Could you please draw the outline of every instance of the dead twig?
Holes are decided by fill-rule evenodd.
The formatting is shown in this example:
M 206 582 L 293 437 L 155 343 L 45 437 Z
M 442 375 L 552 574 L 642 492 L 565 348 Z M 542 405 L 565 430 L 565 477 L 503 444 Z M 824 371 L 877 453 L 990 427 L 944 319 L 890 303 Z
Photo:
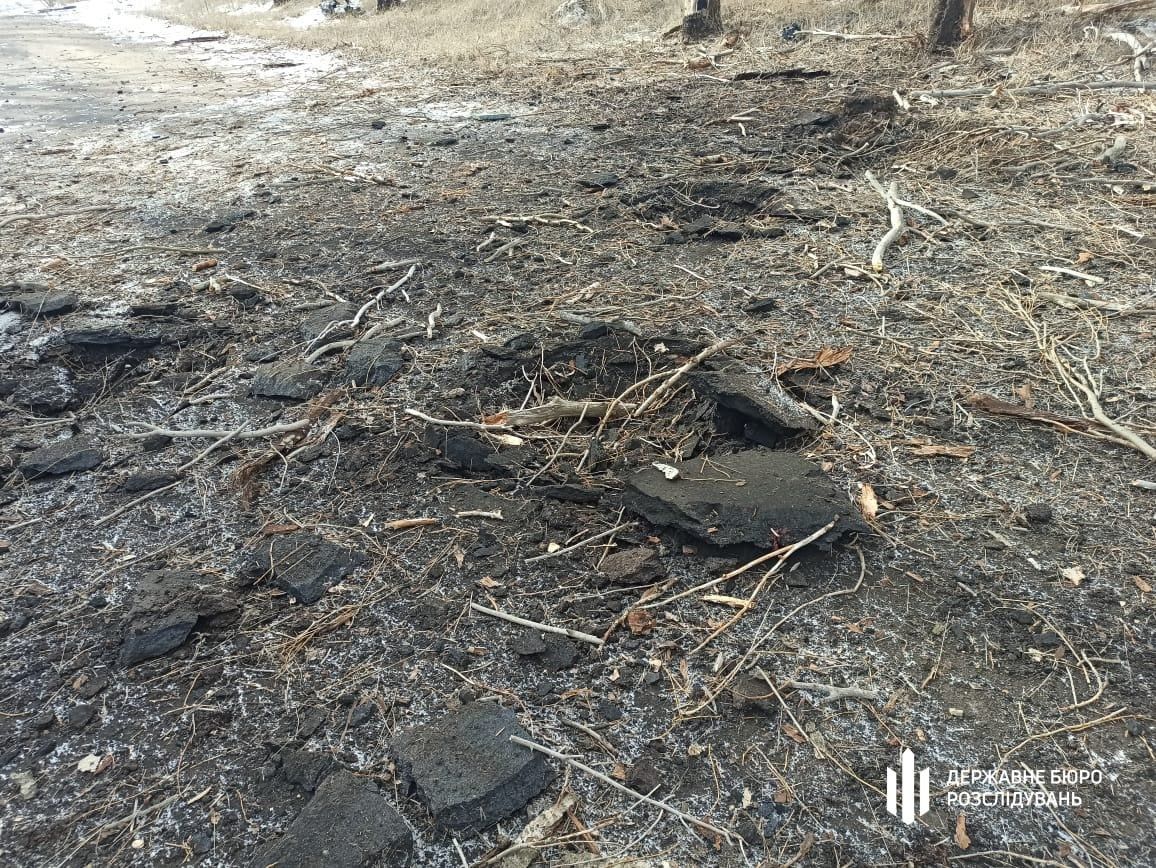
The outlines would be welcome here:
M 470 609 L 521 626 L 529 627 L 542 632 L 560 635 L 600 647 L 604 644 L 603 640 L 590 634 L 567 628 L 557 627 L 533 621 L 483 606 L 471 600 Z

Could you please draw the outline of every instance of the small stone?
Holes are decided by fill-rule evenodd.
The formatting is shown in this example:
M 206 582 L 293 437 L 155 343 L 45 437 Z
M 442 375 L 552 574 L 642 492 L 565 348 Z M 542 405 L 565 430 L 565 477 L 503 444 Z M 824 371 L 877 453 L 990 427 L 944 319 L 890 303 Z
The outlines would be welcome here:
M 632 548 L 610 554 L 604 559 L 599 567 L 599 572 L 608 578 L 612 583 L 625 585 L 653 583 L 665 577 L 666 569 L 654 549 L 640 548 Z
M 244 568 L 245 578 L 255 581 L 268 577 L 275 586 L 290 593 L 298 602 L 309 605 L 317 602 L 331 586 L 349 575 L 366 560 L 361 553 L 335 545 L 317 536 L 300 534 L 279 537 L 270 545 L 263 546 L 251 563 Z
M 700 461 L 675 462 L 681 477 L 670 481 L 659 470 L 649 467 L 628 478 L 622 504 L 656 525 L 675 528 L 714 546 L 749 545 L 770 549 L 805 538 L 835 519 L 835 527 L 814 544 L 824 550 L 845 534 L 868 530 L 844 493 L 831 483 L 819 466 L 793 453 L 751 450 L 713 458 L 710 478 L 702 478 Z
M 624 714 L 623 710 L 617 706 L 605 700 L 600 700 L 598 704 L 598 710 L 600 715 L 608 722 L 614 722 L 623 718 Z
M 140 443 L 142 451 L 147 452 L 155 452 L 168 447 L 173 442 L 173 438 L 160 434 L 151 434 L 141 439 Z
M 625 783 L 636 791 L 644 794 L 651 795 L 661 787 L 661 778 L 657 769 L 649 760 L 639 760 L 628 769 Z
M 352 333 L 350 325 L 358 310 L 351 304 L 342 302 L 317 309 L 306 314 L 299 325 L 299 333 L 304 340 L 310 343 L 318 341 L 320 345 L 350 337 Z
M 0 380 L 0 397 L 5 397 L 18 406 L 43 414 L 56 414 L 75 406 L 79 401 L 72 373 L 66 368 L 58 366 L 42 366 L 31 370 L 12 372 Z
M 769 313 L 780 308 L 780 303 L 778 299 L 773 297 L 766 297 L 764 298 L 754 299 L 744 307 L 744 312 L 751 314 Z
M 128 476 L 121 484 L 121 488 L 128 493 L 135 493 L 154 490 L 178 481 L 182 478 L 178 473 L 165 471 L 145 471 Z
M 97 713 L 95 706 L 88 704 L 81 704 L 72 707 L 66 711 L 63 720 L 64 725 L 71 729 L 78 730 L 90 723 Z
M 109 683 L 109 679 L 103 675 L 95 675 L 88 678 L 79 686 L 75 688 L 76 694 L 83 699 L 91 699 L 95 697 L 105 689 L 106 689 Z
M 204 855 L 210 852 L 213 847 L 213 839 L 209 834 L 203 831 L 198 831 L 191 834 L 188 838 L 188 843 L 194 854 L 195 855 Z
M 562 671 L 574 665 L 579 660 L 579 651 L 575 643 L 563 637 L 550 634 L 544 634 L 532 629 L 527 629 L 518 635 L 511 643 L 511 648 L 518 654 L 531 660 L 550 671 Z
M 719 427 L 723 433 L 744 437 L 762 445 L 778 448 L 788 438 L 815 430 L 818 426 L 816 420 L 779 386 L 770 380 L 762 382 L 743 375 L 719 371 L 703 371 L 694 376 L 695 392 L 716 402 Z
M 50 710 L 44 710 L 33 717 L 29 720 L 29 724 L 35 731 L 43 731 L 51 727 L 56 719 L 55 714 Z
M 214 575 L 189 570 L 162 570 L 145 573 L 133 588 L 134 602 L 127 621 L 119 655 L 120 665 L 126 667 L 167 654 L 182 645 L 201 619 L 234 610 L 237 604 L 231 589 L 222 586 Z
M 313 797 L 280 839 L 263 848 L 251 865 L 260 868 L 274 863 L 280 868 L 360 868 L 367 865 L 406 865 L 412 854 L 413 843 L 412 834 L 405 822 L 372 782 L 360 779 L 342 768 L 332 773 L 317 790 Z
M 382 337 L 360 342 L 351 349 L 346 360 L 346 377 L 359 386 L 371 386 L 376 387 L 385 385 L 395 378 L 405 367 L 406 359 L 402 354 L 402 344 Z
M 249 389 L 252 396 L 296 400 L 307 400 L 319 394 L 325 384 L 323 372 L 313 366 L 301 361 L 289 361 L 259 366 L 255 371 Z
M 89 470 L 98 466 L 106 460 L 106 453 L 90 438 L 78 436 L 54 443 L 36 450 L 24 456 L 20 463 L 20 468 L 26 478 L 34 478 L 42 476 L 59 475 Z
M 459 138 L 454 135 L 445 135 L 430 140 L 429 145 L 433 147 L 448 147 L 456 145 L 459 143 Z
M 348 724 L 349 728 L 356 728 L 361 726 L 368 722 L 373 716 L 376 710 L 376 706 L 372 703 L 366 702 L 354 706 L 349 713 Z
M 326 754 L 303 750 L 287 749 L 281 753 L 281 776 L 289 783 L 311 794 L 316 791 L 321 782 L 325 780 L 336 765 L 332 757 Z
M 612 172 L 601 172 L 587 177 L 578 179 L 577 184 L 582 188 L 593 191 L 601 191 L 615 186 L 619 184 L 621 179 L 618 175 Z
M 762 678 L 754 675 L 743 675 L 734 681 L 729 688 L 730 697 L 735 709 L 741 712 L 758 712 L 766 714 L 774 713 L 778 708 L 778 703 L 773 691 Z
M 78 303 L 77 295 L 67 292 L 46 289 L 6 297 L 4 301 L 8 307 L 33 318 L 44 318 L 73 311 Z
M 512 119 L 514 115 L 507 113 L 493 112 L 491 113 L 483 113 L 474 115 L 473 119 L 482 122 L 498 122 Z
M 1028 521 L 1034 524 L 1041 524 L 1050 522 L 1054 516 L 1054 510 L 1049 504 L 1040 502 L 1028 503 L 1024 508 L 1024 512 Z
M 134 325 L 124 325 L 97 320 L 93 320 L 65 330 L 63 334 L 64 341 L 75 349 L 106 353 L 135 349 L 141 349 L 153 347 L 164 342 L 174 342 L 182 337 L 170 329 L 164 336 L 155 325 L 144 324 Z
M 380 130 L 386 128 L 388 125 L 388 121 L 381 119 L 375 119 L 370 122 L 371 128 L 375 130 Z
M 489 702 L 476 702 L 447 713 L 432 722 L 412 728 L 398 737 L 394 745 L 400 771 L 404 779 L 412 782 L 440 828 L 469 833 L 487 828 L 519 811 L 549 783 L 552 774 L 542 755 L 509 741 L 510 736 L 528 737 L 514 712 Z

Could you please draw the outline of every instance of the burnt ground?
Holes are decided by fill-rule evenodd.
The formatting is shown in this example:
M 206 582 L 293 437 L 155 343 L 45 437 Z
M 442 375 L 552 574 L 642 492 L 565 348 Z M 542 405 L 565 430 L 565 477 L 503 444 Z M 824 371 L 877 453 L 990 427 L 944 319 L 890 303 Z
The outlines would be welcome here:
M 416 865 L 487 864 L 538 812 L 571 795 L 571 809 L 539 835 L 545 864 L 918 864 L 1147 865 L 1156 861 L 1153 701 L 1154 468 L 1141 452 L 1086 416 L 1088 383 L 1108 416 L 1150 443 L 1156 439 L 1153 295 L 1151 94 L 1126 90 L 1017 94 L 1040 70 L 981 47 L 943 64 L 900 42 L 811 42 L 791 54 L 743 49 L 704 76 L 655 56 L 543 64 L 496 80 L 461 72 L 421 73 L 243 45 L 122 44 L 65 23 L 5 19 L 15 124 L 0 134 L 3 325 L 0 762 L 3 860 L 18 865 L 253 865 L 295 818 L 331 762 L 374 784 L 412 832 Z M 529 737 L 727 832 L 701 832 L 552 758 L 546 790 L 494 827 L 454 832 L 437 827 L 397 761 L 401 734 L 483 698 L 513 710 Z M 632 487 L 657 462 L 682 467 L 682 482 L 780 510 L 758 538 L 717 541 L 741 519 L 711 506 L 681 530 L 645 520 Z M 503 427 L 504 411 L 567 399 L 605 400 L 727 338 L 735 340 L 636 416 Z M 1100 773 L 1027 806 L 958 806 L 957 768 Z M 782 563 L 683 594 L 815 529 L 806 503 L 828 480 L 846 525 Z M 905 746 L 931 771 L 931 811 L 909 826 L 888 814 L 882 789 Z M 797 453 L 818 470 L 784 495 L 771 476 L 735 479 L 732 455 L 751 450 Z M 777 430 L 726 410 L 718 382 L 761 390 L 813 423 Z M 906 230 L 877 274 L 868 264 L 889 218 L 865 170 L 944 221 L 905 206 Z M 1114 76 L 1120 48 L 1097 42 L 1066 54 L 1053 80 Z M 527 629 L 471 609 L 471 603 L 606 639 L 603 646 Z M 89 46 L 93 55 L 54 54 L 52 80 L 32 55 L 61 37 Z M 797 68 L 815 73 L 732 81 L 735 72 Z M 919 90 L 976 88 L 990 94 L 920 99 Z M 1061 22 L 1039 39 L 1078 43 L 1080 31 Z M 835 702 L 789 681 L 853 689 Z M 303 360 L 332 339 L 364 339 L 369 340 Z M 1123 155 L 1098 159 L 1118 134 L 1129 140 Z M 337 776 L 327 788 L 380 798 Z M 662 375 L 627 397 L 636 403 L 670 378 Z M 900 112 L 888 95 L 899 86 L 912 104 Z

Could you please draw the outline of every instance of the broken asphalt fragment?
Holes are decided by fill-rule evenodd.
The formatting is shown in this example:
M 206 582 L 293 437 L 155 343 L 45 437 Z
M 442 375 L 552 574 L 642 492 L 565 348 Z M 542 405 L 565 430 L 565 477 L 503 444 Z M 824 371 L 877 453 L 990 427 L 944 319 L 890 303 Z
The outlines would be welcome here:
M 360 868 L 367 865 L 395 866 L 409 864 L 413 846 L 412 833 L 402 818 L 371 781 L 359 779 L 347 770 L 341 769 L 330 774 L 282 837 L 263 849 L 251 864 L 256 868 L 275 864 L 279 868 Z
M 700 371 L 693 376 L 697 394 L 715 400 L 720 431 L 724 433 L 745 438 L 761 445 L 774 447 L 791 437 L 818 429 L 820 424 L 799 403 L 774 382 L 758 382 L 753 377 L 722 371 Z
M 835 519 L 835 528 L 816 544 L 822 548 L 851 533 L 868 530 L 847 497 L 829 481 L 819 466 L 795 454 L 755 449 L 705 460 L 693 460 L 673 464 L 681 473 L 673 481 L 651 466 L 628 478 L 622 504 L 656 526 L 669 527 L 716 546 L 749 545 L 770 549 L 801 540 Z
M 394 746 L 402 778 L 412 782 L 437 824 L 444 829 L 471 832 L 487 828 L 519 811 L 549 784 L 552 773 L 543 756 L 509 741 L 510 736 L 529 737 L 512 711 L 490 702 L 475 702 L 448 713 L 429 723 L 415 727 L 397 737 Z

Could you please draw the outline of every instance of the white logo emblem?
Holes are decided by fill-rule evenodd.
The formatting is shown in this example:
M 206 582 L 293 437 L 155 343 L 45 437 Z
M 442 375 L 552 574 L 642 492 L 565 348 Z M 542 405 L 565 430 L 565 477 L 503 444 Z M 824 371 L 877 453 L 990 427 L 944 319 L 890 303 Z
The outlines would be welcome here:
M 915 807 L 915 758 L 911 749 L 905 749 L 901 756 L 901 777 L 902 781 L 901 800 L 901 813 L 899 787 L 895 770 L 887 767 L 887 809 L 890 814 L 897 816 L 906 824 L 914 823 L 916 816 L 922 816 L 929 811 L 929 769 L 923 768 L 919 774 L 919 809 L 917 814 Z

